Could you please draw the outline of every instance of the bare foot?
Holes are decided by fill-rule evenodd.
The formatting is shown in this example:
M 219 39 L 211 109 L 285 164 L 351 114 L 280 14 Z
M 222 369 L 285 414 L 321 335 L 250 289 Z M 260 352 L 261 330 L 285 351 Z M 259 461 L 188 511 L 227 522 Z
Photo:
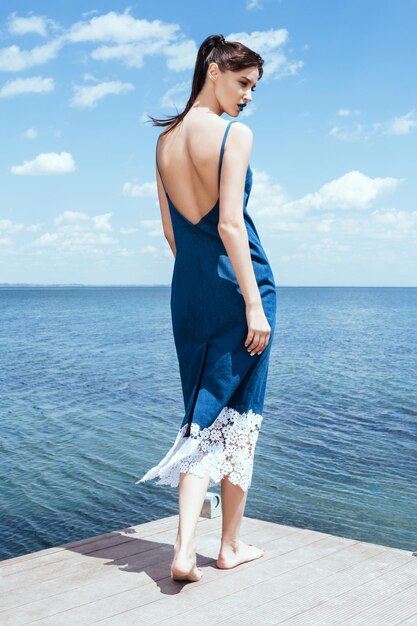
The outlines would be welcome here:
M 171 567 L 171 579 L 179 581 L 185 581 L 196 582 L 200 580 L 203 574 L 201 570 L 196 567 L 196 558 L 192 559 L 188 559 L 184 557 L 174 557 Z
M 237 550 L 230 547 L 225 547 L 220 550 L 217 562 L 217 567 L 223 569 L 229 569 L 237 566 L 243 563 L 258 559 L 265 554 L 264 550 L 258 548 L 251 544 L 247 544 L 239 540 Z

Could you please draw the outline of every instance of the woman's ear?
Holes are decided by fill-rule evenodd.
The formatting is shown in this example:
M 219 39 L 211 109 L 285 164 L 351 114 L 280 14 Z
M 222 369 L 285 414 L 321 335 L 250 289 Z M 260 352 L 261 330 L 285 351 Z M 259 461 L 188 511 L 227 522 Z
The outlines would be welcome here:
M 217 63 L 213 62 L 211 62 L 207 70 L 207 74 L 210 79 L 215 83 L 217 79 L 219 74 L 219 69 Z

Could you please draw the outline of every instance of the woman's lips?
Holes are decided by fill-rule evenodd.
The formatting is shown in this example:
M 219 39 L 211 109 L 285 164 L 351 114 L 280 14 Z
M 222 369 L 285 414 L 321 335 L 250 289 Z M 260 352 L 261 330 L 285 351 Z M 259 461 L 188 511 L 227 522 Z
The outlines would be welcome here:
M 237 105 L 240 111 L 242 111 L 246 105 L 246 103 L 242 104 L 238 103 Z

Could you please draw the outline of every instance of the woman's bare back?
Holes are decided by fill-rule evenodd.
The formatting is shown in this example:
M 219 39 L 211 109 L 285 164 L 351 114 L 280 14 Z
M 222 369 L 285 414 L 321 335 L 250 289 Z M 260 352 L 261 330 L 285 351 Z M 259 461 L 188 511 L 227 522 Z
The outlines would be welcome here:
M 218 199 L 218 170 L 220 149 L 227 122 L 214 114 L 187 114 L 179 125 L 167 135 L 160 137 L 157 148 L 157 156 L 159 168 L 167 194 L 174 205 L 186 219 L 193 223 L 197 222 L 211 211 Z

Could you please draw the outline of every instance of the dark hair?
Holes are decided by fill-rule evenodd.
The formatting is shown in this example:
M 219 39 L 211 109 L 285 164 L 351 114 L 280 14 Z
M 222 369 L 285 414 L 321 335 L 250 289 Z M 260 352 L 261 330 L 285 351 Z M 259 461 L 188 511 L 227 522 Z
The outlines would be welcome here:
M 232 41 L 226 41 L 223 35 L 211 35 L 205 39 L 198 50 L 193 77 L 191 95 L 183 112 L 173 116 L 166 116 L 166 120 L 155 118 L 148 115 L 154 126 L 169 126 L 162 134 L 168 134 L 176 125 L 180 123 L 195 101 L 205 82 L 208 67 L 210 63 L 216 62 L 221 72 L 228 70 L 235 71 L 250 67 L 257 66 L 259 73 L 259 80 L 262 76 L 264 59 L 260 55 L 241 43 Z

